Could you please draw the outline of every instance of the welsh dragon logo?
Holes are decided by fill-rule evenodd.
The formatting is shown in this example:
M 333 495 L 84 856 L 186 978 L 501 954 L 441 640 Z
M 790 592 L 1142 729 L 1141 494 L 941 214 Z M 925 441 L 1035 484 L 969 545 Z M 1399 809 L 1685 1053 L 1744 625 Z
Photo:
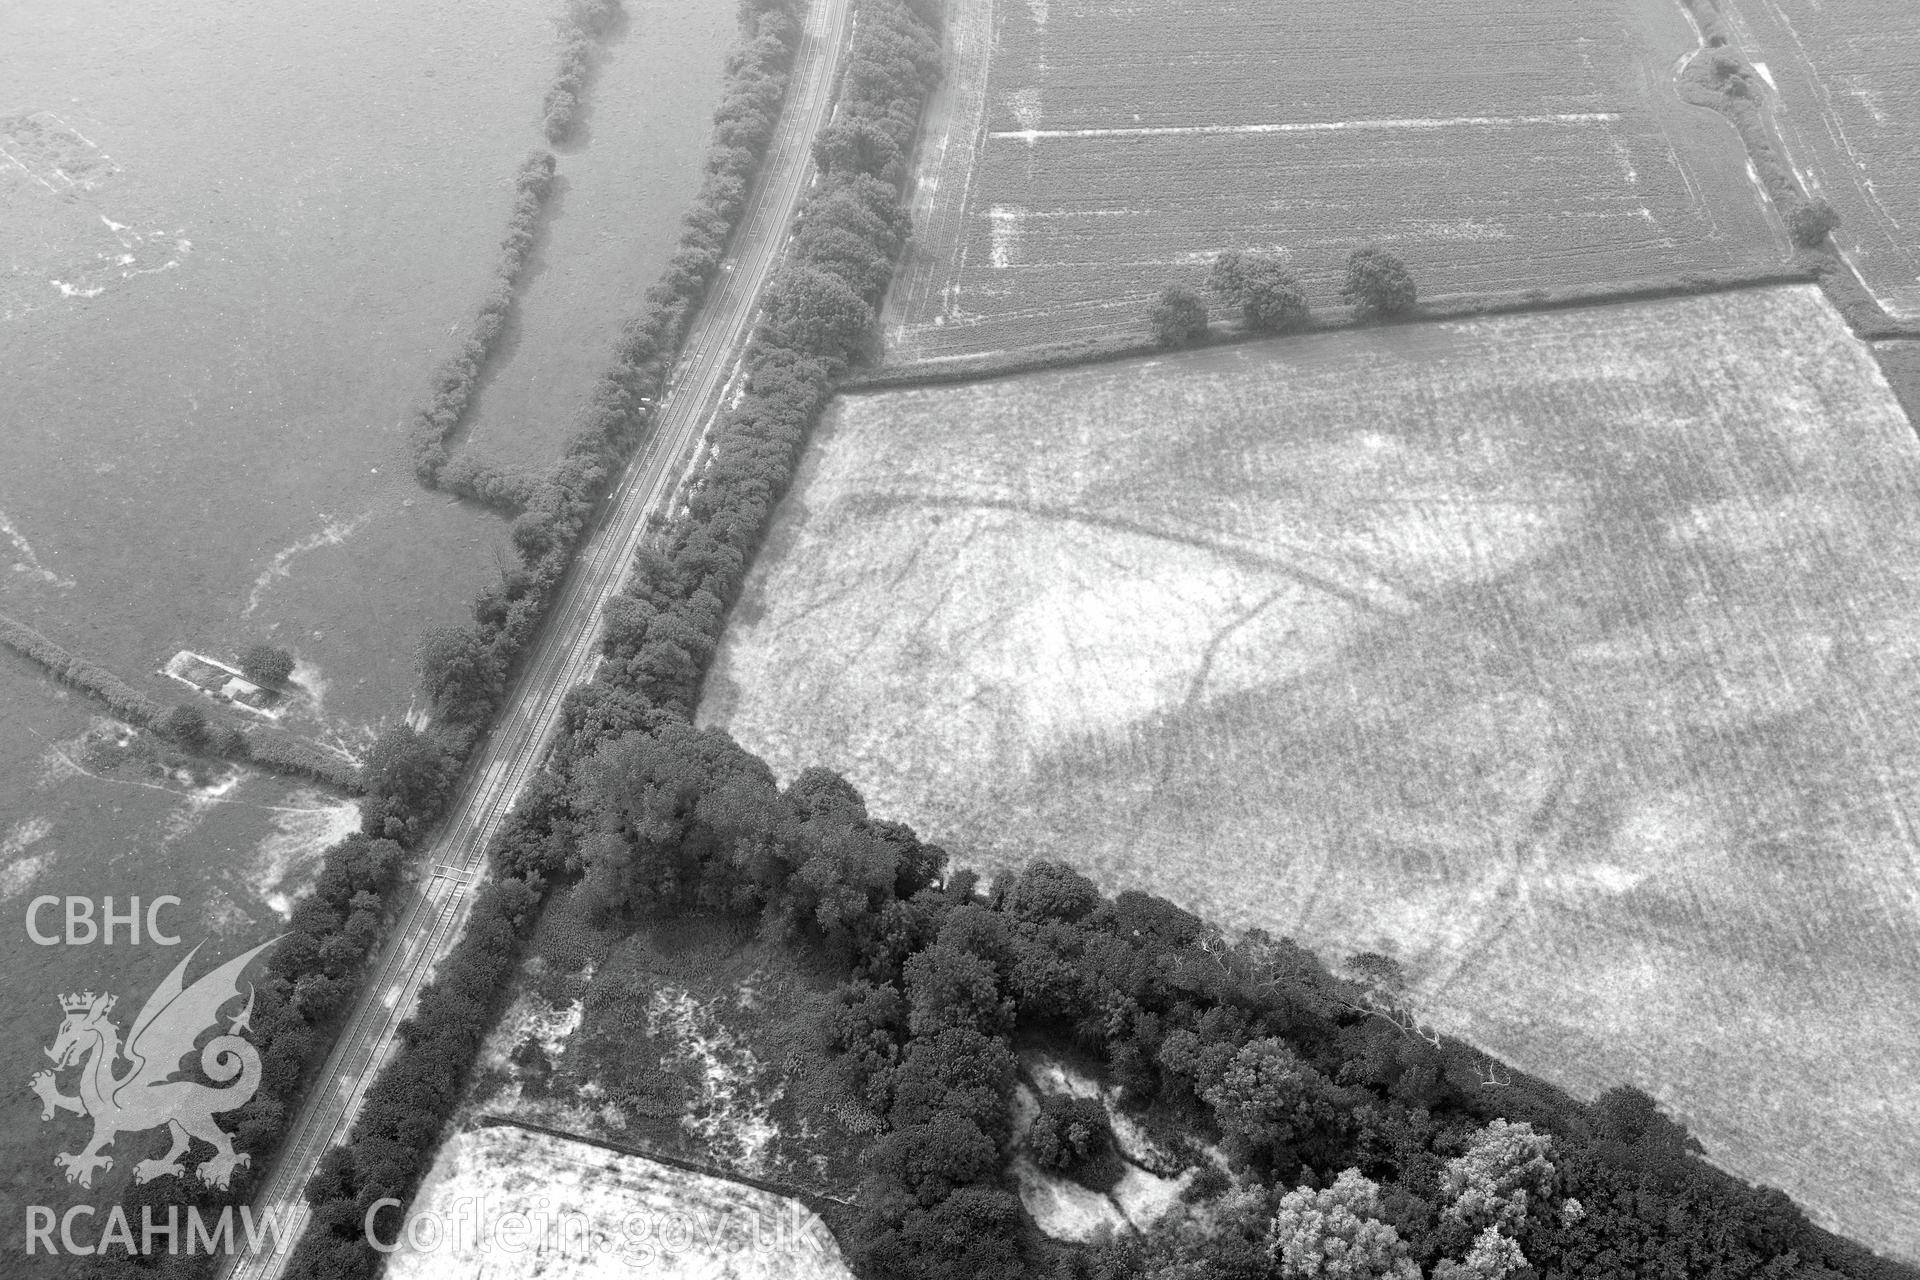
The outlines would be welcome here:
M 241 1107 L 255 1094 L 262 1074 L 259 1053 L 241 1033 L 249 1030 L 254 1001 L 250 985 L 244 1010 L 230 1018 L 226 1033 L 213 1037 L 200 1051 L 201 1070 L 222 1088 L 174 1077 L 202 1032 L 218 1024 L 221 1008 L 239 996 L 240 973 L 276 939 L 250 950 L 185 987 L 183 977 L 199 946 L 189 953 L 146 1000 L 122 1045 L 118 1026 L 107 1018 L 117 1002 L 113 995 L 88 992 L 59 997 L 64 1020 L 52 1045 L 44 1051 L 56 1067 L 33 1074 L 30 1084 L 43 1103 L 41 1119 L 46 1122 L 62 1111 L 93 1118 L 93 1137 L 80 1152 L 55 1155 L 68 1180 L 90 1188 L 95 1172 L 112 1169 L 112 1158 L 102 1153 L 118 1134 L 168 1126 L 172 1145 L 162 1158 L 138 1161 L 133 1172 L 138 1183 L 187 1172 L 180 1161 L 196 1138 L 213 1146 L 216 1152 L 193 1171 L 206 1184 L 225 1190 L 235 1169 L 250 1163 L 249 1155 L 234 1152 L 231 1140 L 212 1117 Z M 61 1094 L 54 1073 L 79 1064 L 78 1096 Z M 129 1064 L 123 1072 L 115 1071 L 122 1058 Z

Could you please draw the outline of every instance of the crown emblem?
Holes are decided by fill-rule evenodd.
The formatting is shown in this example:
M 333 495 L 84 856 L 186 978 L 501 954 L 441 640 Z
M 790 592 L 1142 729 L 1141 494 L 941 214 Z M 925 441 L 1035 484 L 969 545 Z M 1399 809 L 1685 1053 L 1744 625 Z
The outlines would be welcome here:
M 96 994 L 90 990 L 83 993 L 66 994 L 59 998 L 63 1010 L 70 1013 L 85 1012 L 92 1007 L 96 999 Z M 111 1010 L 115 1002 L 115 997 L 108 996 L 100 1012 L 104 1013 Z

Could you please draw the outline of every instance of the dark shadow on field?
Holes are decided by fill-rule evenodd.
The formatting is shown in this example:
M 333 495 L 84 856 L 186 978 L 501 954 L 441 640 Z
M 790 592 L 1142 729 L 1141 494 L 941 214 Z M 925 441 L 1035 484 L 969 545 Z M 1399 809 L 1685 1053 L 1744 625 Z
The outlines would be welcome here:
M 1875 354 L 1884 374 L 1911 423 L 1920 431 L 1920 341 L 1886 341 L 1875 344 Z
M 1810 474 L 1804 460 L 1675 442 L 1628 424 L 1609 438 L 1529 435 L 1527 469 L 1580 477 L 1582 525 L 1547 553 L 1472 585 L 1421 584 L 1413 614 L 1383 618 L 1354 610 L 1355 632 L 1333 660 L 1302 675 L 1219 696 L 1201 695 L 1046 756 L 994 806 L 1033 811 L 1044 848 L 1081 848 L 1108 882 L 1147 885 L 1241 924 L 1262 924 L 1322 946 L 1399 950 L 1431 976 L 1438 997 L 1461 965 L 1511 930 L 1536 931 L 1565 909 L 1620 936 L 1768 967 L 1907 971 L 1920 983 L 1920 927 L 1879 889 L 1913 839 L 1906 815 L 1920 812 L 1920 746 L 1897 709 L 1920 703 L 1920 671 L 1898 638 L 1920 625 L 1920 602 L 1867 562 L 1917 548 L 1911 483 L 1885 473 Z M 1821 525 L 1818 493 L 1832 485 L 1884 517 L 1881 542 Z M 1757 547 L 1685 532 L 1736 498 L 1753 525 L 1788 535 Z M 1185 440 L 1155 462 L 1169 469 L 1213 446 Z M 1764 476 L 1796 475 L 1798 495 Z
M 1746 1175 L 1781 1183 L 1831 1220 L 1890 1222 L 1920 1195 L 1919 1138 L 1887 1120 L 1916 1104 L 1911 991 L 1920 989 L 1919 846 L 1920 466 L 1844 329 L 1804 292 L 1655 305 L 1623 333 L 1601 313 L 1313 336 L 932 392 L 892 391 L 844 438 L 823 436 L 801 481 L 818 503 L 805 539 L 787 519 L 760 565 L 780 586 L 743 649 L 747 735 L 769 759 L 836 765 L 980 869 L 1041 855 L 1073 861 L 1109 889 L 1147 889 L 1230 926 L 1260 925 L 1335 957 L 1366 948 L 1401 955 L 1435 1016 L 1489 1051 L 1587 1094 L 1629 1080 L 1695 1116 L 1708 1147 Z M 735 709 L 707 706 L 701 720 L 732 725 Z
M 794 473 L 761 542 L 739 600 L 731 607 L 728 625 L 741 627 L 757 625 L 765 615 L 766 572 L 769 566 L 785 562 L 799 544 L 814 512 L 805 497 L 814 490 L 822 459 L 828 455 L 846 420 L 842 405 L 835 405 L 820 417 L 811 432 Z M 705 698 L 712 698 L 723 689 L 716 682 L 719 665 L 709 664 Z M 724 688 L 724 703 L 730 715 L 735 693 L 729 682 Z

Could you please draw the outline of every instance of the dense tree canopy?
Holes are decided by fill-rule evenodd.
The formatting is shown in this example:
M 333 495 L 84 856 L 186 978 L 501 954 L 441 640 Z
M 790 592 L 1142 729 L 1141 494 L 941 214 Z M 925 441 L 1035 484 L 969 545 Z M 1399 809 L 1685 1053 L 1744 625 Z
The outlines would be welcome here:
M 1280 254 L 1268 251 L 1234 251 L 1218 254 L 1209 276 L 1209 289 L 1239 311 L 1246 326 L 1256 332 L 1286 332 L 1305 327 L 1311 317 L 1304 290 Z
M 1362 317 L 1396 316 L 1411 310 L 1416 300 L 1416 286 L 1404 264 L 1398 257 L 1378 248 L 1364 247 L 1353 250 L 1347 258 L 1345 283 L 1341 291 L 1342 298 Z
M 1156 344 L 1166 348 L 1190 345 L 1204 337 L 1207 330 L 1207 313 L 1204 301 L 1198 293 L 1186 286 L 1171 285 L 1161 291 L 1148 311 L 1149 329 Z
M 286 649 L 258 642 L 248 648 L 241 654 L 240 667 L 243 675 L 255 683 L 271 689 L 282 685 L 291 677 L 295 664 L 294 656 Z

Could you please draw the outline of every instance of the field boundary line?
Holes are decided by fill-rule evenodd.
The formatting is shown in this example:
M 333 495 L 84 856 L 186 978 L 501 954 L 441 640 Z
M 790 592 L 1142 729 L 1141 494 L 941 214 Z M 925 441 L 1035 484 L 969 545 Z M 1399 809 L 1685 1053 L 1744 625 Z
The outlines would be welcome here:
M 1392 118 L 1340 121 L 1292 122 L 1232 125 L 1149 126 L 1006 130 L 989 133 L 991 139 L 1033 141 L 1060 139 L 1216 135 L 1310 133 L 1318 132 L 1424 130 L 1465 127 L 1510 127 L 1526 125 L 1610 123 L 1621 120 L 1619 113 L 1601 112 L 1497 117 L 1471 116 L 1436 118 Z
M 1447 296 L 1419 303 L 1413 313 L 1400 317 L 1362 321 L 1350 315 L 1332 314 L 1288 335 L 1250 331 L 1236 324 L 1215 329 L 1206 341 L 1184 348 L 1161 348 L 1144 335 L 1111 341 L 1023 348 L 980 356 L 966 355 L 887 366 L 846 376 L 835 388 L 838 395 L 985 381 L 1041 371 L 1146 358 L 1253 342 L 1282 342 L 1292 338 L 1362 329 L 1440 323 L 1494 316 L 1527 314 L 1820 283 L 1822 275 L 1814 265 L 1791 265 L 1740 272 L 1642 281 L 1545 293 L 1508 293 Z
M 470 1122 L 469 1129 L 494 1128 L 513 1128 L 647 1160 L 670 1167 L 752 1187 L 756 1189 L 798 1200 L 818 1214 L 822 1205 L 854 1206 L 856 1202 L 697 1160 L 661 1153 L 641 1145 L 624 1143 L 562 1129 L 500 1113 L 490 1112 L 478 1115 Z

